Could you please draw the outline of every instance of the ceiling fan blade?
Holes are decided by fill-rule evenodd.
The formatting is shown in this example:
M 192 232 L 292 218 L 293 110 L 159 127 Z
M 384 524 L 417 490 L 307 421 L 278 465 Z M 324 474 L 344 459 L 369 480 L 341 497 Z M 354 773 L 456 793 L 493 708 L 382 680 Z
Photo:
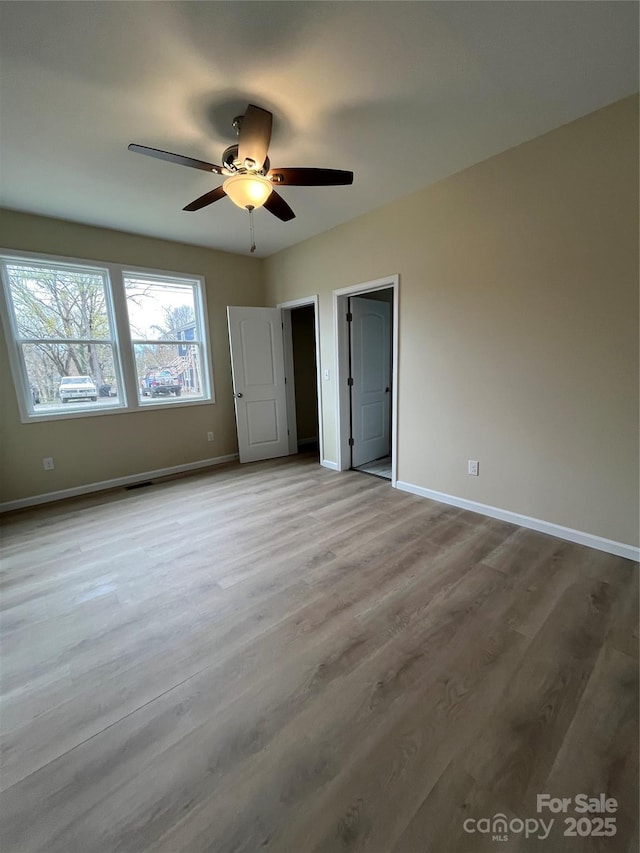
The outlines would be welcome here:
M 238 158 L 243 165 L 247 159 L 254 162 L 256 169 L 261 169 L 266 159 L 272 131 L 272 113 L 254 105 L 249 104 L 240 126 Z
M 132 143 L 128 145 L 128 150 L 170 162 L 213 173 L 222 174 L 222 169 L 220 166 L 182 155 Z
M 269 173 L 269 177 L 275 185 L 310 186 L 322 186 L 351 185 L 353 181 L 353 171 L 317 168 L 272 168 Z
M 286 201 L 273 189 L 264 205 L 265 209 L 266 209 L 282 221 L 289 221 L 295 217 L 295 214 Z
M 226 194 L 224 188 L 221 186 L 210 191 L 192 202 L 183 208 L 184 211 L 196 211 L 217 201 L 224 197 Z

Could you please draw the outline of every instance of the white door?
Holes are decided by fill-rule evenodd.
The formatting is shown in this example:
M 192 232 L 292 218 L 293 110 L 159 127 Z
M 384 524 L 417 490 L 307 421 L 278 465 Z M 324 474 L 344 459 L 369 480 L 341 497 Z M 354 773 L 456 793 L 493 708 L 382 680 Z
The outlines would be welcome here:
M 235 406 L 240 462 L 249 462 L 289 455 L 287 412 L 281 308 L 227 307 Z
M 360 297 L 350 297 L 350 310 L 352 320 L 350 325 L 351 351 L 351 374 L 353 381 L 351 392 L 352 426 L 352 466 L 355 467 L 390 454 L 391 356 L 391 307 L 388 303 Z

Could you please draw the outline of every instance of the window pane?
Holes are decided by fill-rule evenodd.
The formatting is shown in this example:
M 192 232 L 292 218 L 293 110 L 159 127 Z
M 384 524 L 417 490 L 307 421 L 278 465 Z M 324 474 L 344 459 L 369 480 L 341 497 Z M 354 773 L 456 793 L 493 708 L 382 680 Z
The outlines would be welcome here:
M 113 349 L 110 344 L 80 344 L 67 342 L 57 343 L 24 344 L 22 347 L 29 385 L 30 402 L 36 412 L 42 414 L 50 410 L 59 410 L 69 404 L 95 406 L 117 405 L 121 403 L 118 391 Z
M 23 338 L 42 339 L 108 339 L 112 338 L 107 311 L 105 281 L 102 273 L 90 270 L 69 270 L 62 267 L 8 263 L 6 267 L 19 336 Z
M 157 400 L 174 401 L 179 398 L 198 399 L 204 396 L 201 368 L 200 347 L 196 344 L 187 343 L 181 344 L 157 343 L 159 344 L 136 344 L 134 347 L 140 399 L 142 401 Z
M 125 281 L 127 304 L 132 338 L 142 340 L 196 340 L 200 338 L 197 332 L 194 287 L 191 283 L 153 280 L 126 276 Z

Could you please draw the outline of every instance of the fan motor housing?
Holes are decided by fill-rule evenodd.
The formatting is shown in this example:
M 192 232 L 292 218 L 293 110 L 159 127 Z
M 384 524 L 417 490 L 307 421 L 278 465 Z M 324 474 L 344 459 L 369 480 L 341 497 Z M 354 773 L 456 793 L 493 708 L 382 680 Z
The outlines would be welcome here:
M 249 171 L 264 175 L 268 173 L 270 166 L 269 158 L 266 158 L 264 163 L 260 169 L 249 169 L 240 161 L 238 153 L 239 147 L 237 143 L 226 148 L 222 156 L 222 164 L 224 169 L 228 174 L 245 173 Z

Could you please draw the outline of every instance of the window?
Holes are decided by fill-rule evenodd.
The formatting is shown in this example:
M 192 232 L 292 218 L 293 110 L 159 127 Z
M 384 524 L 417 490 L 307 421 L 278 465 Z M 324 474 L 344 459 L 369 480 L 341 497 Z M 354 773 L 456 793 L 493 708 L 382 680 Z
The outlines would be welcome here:
M 96 414 L 119 410 L 180 405 L 210 401 L 212 396 L 205 318 L 204 285 L 202 279 L 149 271 L 125 270 L 115 265 L 102 265 L 35 256 L 0 256 L 4 300 L 3 311 L 13 373 L 23 421 Z
M 27 409 L 31 414 L 49 412 L 72 403 L 91 403 L 98 407 L 121 404 L 120 370 L 107 270 L 14 259 L 3 262 L 3 276 L 12 310 L 19 360 L 23 367 L 22 388 L 28 388 Z M 70 388 L 67 381 L 75 377 L 84 379 L 83 387 Z
M 197 282 L 164 278 L 158 276 L 124 273 L 124 283 L 131 338 L 134 350 L 140 402 L 144 404 L 145 398 L 169 401 L 183 395 L 192 399 L 202 398 L 204 391 L 202 368 L 203 360 L 202 324 L 198 320 L 199 315 Z

